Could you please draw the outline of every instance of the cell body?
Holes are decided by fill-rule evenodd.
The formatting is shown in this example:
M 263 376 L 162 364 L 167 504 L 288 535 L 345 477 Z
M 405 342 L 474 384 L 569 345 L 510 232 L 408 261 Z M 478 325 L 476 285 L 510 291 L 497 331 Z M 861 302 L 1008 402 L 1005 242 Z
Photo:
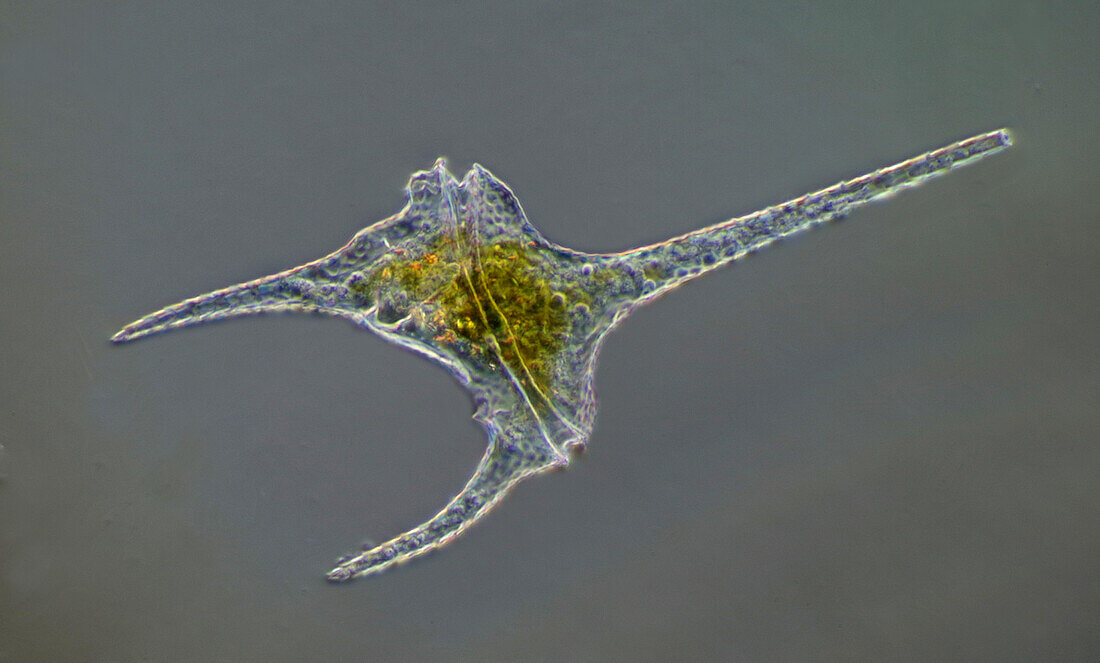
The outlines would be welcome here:
M 784 203 L 649 246 L 612 254 L 591 254 L 568 249 L 547 240 L 528 221 L 516 197 L 506 185 L 476 163 L 461 181 L 452 176 L 441 158 L 431 169 L 413 174 L 406 188 L 407 204 L 400 212 L 361 231 L 338 251 L 300 267 L 189 299 L 144 317 L 121 330 L 111 341 L 124 342 L 167 330 L 239 315 L 275 311 L 317 312 L 338 316 L 445 366 L 475 398 L 475 418 L 487 429 L 489 445 L 472 478 L 455 498 L 427 522 L 387 542 L 342 558 L 327 577 L 335 582 L 373 574 L 445 544 L 482 516 L 523 478 L 569 464 L 570 449 L 586 445 L 596 413 L 593 380 L 599 349 L 605 337 L 634 307 L 785 236 L 838 217 L 871 200 L 913 185 L 1012 144 L 1006 129 L 977 136 Z

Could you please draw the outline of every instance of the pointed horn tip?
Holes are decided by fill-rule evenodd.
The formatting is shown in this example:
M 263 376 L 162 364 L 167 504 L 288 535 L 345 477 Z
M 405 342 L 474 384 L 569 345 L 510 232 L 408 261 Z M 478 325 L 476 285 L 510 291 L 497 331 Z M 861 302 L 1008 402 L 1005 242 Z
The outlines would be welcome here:
M 333 583 L 344 583 L 350 581 L 353 577 L 349 569 L 342 567 L 337 567 L 327 573 L 325 577 L 328 582 Z
M 113 344 L 121 344 L 128 343 L 148 335 L 154 331 L 151 327 L 142 327 L 138 321 L 126 326 L 109 338 L 109 342 Z

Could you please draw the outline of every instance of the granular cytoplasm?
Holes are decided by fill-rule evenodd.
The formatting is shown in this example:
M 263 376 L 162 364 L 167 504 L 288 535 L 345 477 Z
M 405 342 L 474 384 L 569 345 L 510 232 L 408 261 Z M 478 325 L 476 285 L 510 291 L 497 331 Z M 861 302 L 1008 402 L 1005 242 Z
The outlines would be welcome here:
M 173 329 L 240 315 L 277 311 L 316 312 L 340 317 L 444 365 L 475 398 L 475 417 L 487 430 L 488 447 L 469 482 L 455 498 L 427 522 L 395 538 L 341 558 L 327 577 L 336 582 L 374 574 L 444 545 L 485 514 L 521 479 L 569 464 L 571 450 L 583 449 L 592 430 L 596 404 L 592 379 L 604 337 L 635 308 L 688 281 L 749 254 L 781 238 L 844 215 L 859 206 L 1011 146 L 1010 132 L 1003 129 L 976 136 L 793 200 L 655 244 L 613 254 L 588 254 L 549 242 L 528 221 L 516 197 L 506 185 L 477 163 L 458 181 L 440 158 L 431 169 L 413 174 L 406 187 L 407 203 L 400 212 L 357 233 L 347 245 L 326 257 L 289 270 L 185 300 L 144 317 L 121 330 L 111 340 L 118 343 Z

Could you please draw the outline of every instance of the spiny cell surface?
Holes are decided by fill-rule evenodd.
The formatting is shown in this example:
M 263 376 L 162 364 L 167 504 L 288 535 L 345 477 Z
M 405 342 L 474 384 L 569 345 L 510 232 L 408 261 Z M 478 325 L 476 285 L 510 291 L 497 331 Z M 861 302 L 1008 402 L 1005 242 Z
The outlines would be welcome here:
M 427 522 L 387 542 L 341 558 L 327 577 L 335 582 L 370 575 L 444 545 L 483 515 L 521 479 L 568 464 L 570 447 L 583 448 L 592 429 L 595 411 L 593 376 L 602 340 L 633 308 L 697 276 L 735 260 L 782 237 L 838 217 L 871 200 L 913 185 L 1012 144 L 1007 129 L 980 135 L 775 206 L 656 244 L 614 254 L 590 254 L 567 249 L 548 241 L 528 221 L 511 189 L 477 164 L 458 182 L 440 159 L 431 169 L 413 174 L 406 187 L 407 203 L 400 212 L 359 232 L 339 251 L 297 268 L 192 298 L 155 312 L 125 327 L 111 339 L 120 343 L 167 330 L 240 315 L 274 311 L 306 311 L 338 316 L 444 365 L 472 394 L 476 404 L 475 418 L 487 429 L 488 447 L 469 482 L 455 498 Z

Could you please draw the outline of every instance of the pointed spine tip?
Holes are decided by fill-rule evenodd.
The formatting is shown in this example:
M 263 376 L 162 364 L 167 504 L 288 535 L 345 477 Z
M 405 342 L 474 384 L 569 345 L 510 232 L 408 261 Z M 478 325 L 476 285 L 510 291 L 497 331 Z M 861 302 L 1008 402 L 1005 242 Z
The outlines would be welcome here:
M 353 577 L 353 576 L 349 569 L 345 567 L 337 567 L 326 574 L 325 578 L 329 582 L 334 584 L 339 583 L 344 583 L 350 581 Z

